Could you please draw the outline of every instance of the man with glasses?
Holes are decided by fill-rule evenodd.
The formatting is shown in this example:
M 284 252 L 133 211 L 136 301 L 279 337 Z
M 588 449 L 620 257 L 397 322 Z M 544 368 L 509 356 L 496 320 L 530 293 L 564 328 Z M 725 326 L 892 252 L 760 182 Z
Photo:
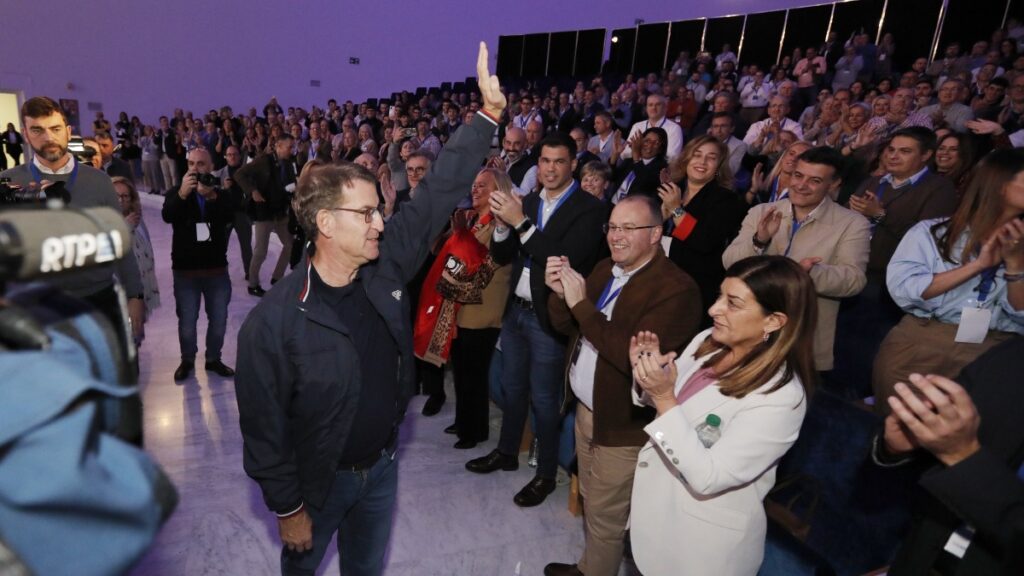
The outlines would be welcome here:
M 517 470 L 519 464 L 517 456 L 530 404 L 535 418 L 534 431 L 538 444 L 536 477 L 513 497 L 517 506 L 528 507 L 540 505 L 555 488 L 559 442 L 562 378 L 566 341 L 551 328 L 546 301 L 551 292 L 544 280 L 547 257 L 564 255 L 576 270 L 587 275 L 598 259 L 601 244 L 600 227 L 607 213 L 604 202 L 581 190 L 571 176 L 575 167 L 576 143 L 559 131 L 542 141 L 538 162 L 538 177 L 543 189 L 523 197 L 498 190 L 491 192 L 491 213 L 500 220 L 490 246 L 492 260 L 501 265 L 513 263 L 510 300 L 500 334 L 503 358 L 501 379 L 505 400 L 500 439 L 497 448 L 487 455 L 467 462 L 466 469 L 482 475 L 499 470 Z
M 681 350 L 696 334 L 702 313 L 699 289 L 693 279 L 668 259 L 661 248 L 662 224 L 660 201 L 646 196 L 630 196 L 619 202 L 603 229 L 611 257 L 598 263 L 586 279 L 573 268 L 565 256 L 553 256 L 546 259 L 545 283 L 554 294 L 547 303 L 553 328 L 568 337 L 573 352 L 566 361 L 565 395 L 576 400 L 575 412 L 576 449 L 580 487 L 584 499 L 585 549 L 577 565 L 554 563 L 546 565 L 544 576 L 617 575 L 622 558 L 634 473 L 639 451 L 649 438 L 643 428 L 653 420 L 655 410 L 634 408 L 630 392 L 632 381 L 628 353 L 631 337 L 644 330 L 657 334 L 664 350 Z
M 405 286 L 422 263 L 428 243 L 441 232 L 476 176 L 506 103 L 496 77 L 489 75 L 486 45 L 481 44 L 477 67 L 485 107 L 471 122 L 459 129 L 442 151 L 429 175 L 419 185 L 420 193 L 389 223 L 386 237 L 373 174 L 355 164 L 314 166 L 304 172 L 294 199 L 297 216 L 313 246 L 305 267 L 281 281 L 252 311 L 239 331 L 237 392 L 246 473 L 259 483 L 267 506 L 276 513 L 283 547 L 281 561 L 283 574 L 314 574 L 335 531 L 342 574 L 382 574 L 396 498 L 398 428 L 414 388 L 412 329 Z
M 429 169 L 434 157 L 428 151 L 422 150 L 416 150 L 410 154 L 405 164 L 405 170 L 409 186 L 408 188 L 397 190 L 393 207 L 391 213 L 397 213 L 401 208 L 402 204 L 412 199 L 418 191 L 418 187 Z M 386 212 L 385 215 L 390 217 L 390 214 Z
M 931 117 L 935 128 L 945 127 L 957 132 L 964 132 L 966 128 L 965 123 L 974 119 L 974 113 L 970 107 L 961 103 L 960 98 L 961 92 L 964 88 L 963 82 L 956 79 L 949 79 L 942 83 L 938 92 L 938 103 L 924 107 L 920 111 L 927 116 Z

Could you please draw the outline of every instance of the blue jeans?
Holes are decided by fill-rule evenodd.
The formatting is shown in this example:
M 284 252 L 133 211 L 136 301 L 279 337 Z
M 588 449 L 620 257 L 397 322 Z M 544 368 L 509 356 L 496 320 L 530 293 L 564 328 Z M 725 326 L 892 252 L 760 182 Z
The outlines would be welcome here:
M 174 292 L 178 322 L 178 334 L 182 360 L 194 361 L 197 353 L 197 323 L 200 309 L 201 299 L 205 301 L 206 314 L 209 321 L 206 338 L 205 357 L 207 361 L 220 360 L 227 324 L 228 305 L 231 295 L 231 283 L 226 271 L 220 275 L 208 277 L 190 277 L 176 271 L 173 276 L 174 280 Z
M 322 507 L 306 506 L 312 520 L 313 538 L 313 549 L 303 553 L 290 552 L 287 548 L 282 548 L 281 565 L 283 575 L 313 575 L 320 563 L 334 533 L 338 532 L 337 544 L 341 574 L 348 576 L 379 575 L 383 573 L 385 555 L 390 534 L 397 487 L 398 463 L 394 455 L 386 452 L 370 469 L 358 471 L 337 470 L 332 486 Z
M 559 340 L 542 328 L 534 312 L 513 304 L 504 318 L 500 337 L 502 348 L 502 367 L 501 384 L 504 394 L 503 417 L 498 449 L 503 454 L 514 455 L 518 452 L 529 406 L 531 402 L 535 419 L 534 431 L 538 442 L 538 459 L 537 476 L 551 478 L 556 476 L 559 444 L 560 410 L 563 394 L 563 374 L 565 358 L 565 347 Z

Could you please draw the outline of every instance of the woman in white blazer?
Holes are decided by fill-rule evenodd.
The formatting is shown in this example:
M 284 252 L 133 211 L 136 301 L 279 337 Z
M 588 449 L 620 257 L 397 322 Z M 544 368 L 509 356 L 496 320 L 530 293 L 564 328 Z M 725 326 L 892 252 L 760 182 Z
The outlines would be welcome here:
M 634 402 L 655 406 L 658 417 L 644 429 L 651 438 L 639 454 L 632 495 L 631 540 L 635 562 L 644 576 L 727 576 L 756 574 L 762 562 L 766 528 L 763 500 L 774 484 L 777 462 L 796 441 L 807 406 L 806 396 L 815 376 L 813 360 L 813 334 L 816 318 L 816 295 L 810 278 L 797 262 L 781 256 L 758 256 L 739 261 L 727 271 L 720 295 L 709 311 L 714 327 L 696 336 L 681 355 L 661 352 L 656 335 L 643 331 L 631 340 L 630 357 L 634 367 Z M 711 415 L 718 416 L 720 437 L 706 448 L 696 430 Z

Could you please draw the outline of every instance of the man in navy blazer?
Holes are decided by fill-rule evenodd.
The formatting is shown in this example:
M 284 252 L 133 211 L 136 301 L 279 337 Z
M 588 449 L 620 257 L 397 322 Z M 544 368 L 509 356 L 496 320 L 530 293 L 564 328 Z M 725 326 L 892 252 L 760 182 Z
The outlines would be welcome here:
M 562 393 L 562 372 L 565 357 L 565 338 L 552 329 L 546 306 L 550 292 L 544 281 L 546 259 L 551 256 L 568 256 L 571 267 L 586 276 L 600 257 L 607 210 L 603 202 L 583 191 L 572 177 L 576 162 L 576 143 L 564 133 L 556 132 L 541 142 L 538 160 L 538 181 L 543 188 L 522 198 L 496 190 L 491 194 L 491 212 L 502 222 L 495 230 L 491 246 L 491 257 L 499 264 L 513 263 L 512 290 L 499 339 L 503 355 L 502 384 L 506 396 L 501 433 L 497 449 L 466 464 L 468 470 L 478 473 L 489 473 L 499 469 L 514 470 L 518 468 L 517 454 L 529 406 L 534 406 L 535 432 L 538 443 L 538 464 L 535 478 L 515 496 L 514 503 L 524 507 L 539 505 L 555 488 Z

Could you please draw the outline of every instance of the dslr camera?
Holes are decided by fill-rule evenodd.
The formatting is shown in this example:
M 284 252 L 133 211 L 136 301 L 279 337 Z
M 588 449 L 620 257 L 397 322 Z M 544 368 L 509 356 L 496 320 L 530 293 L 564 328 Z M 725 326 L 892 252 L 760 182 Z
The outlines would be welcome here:
M 209 187 L 214 187 L 219 185 L 219 179 L 211 173 L 195 173 L 197 183 Z

